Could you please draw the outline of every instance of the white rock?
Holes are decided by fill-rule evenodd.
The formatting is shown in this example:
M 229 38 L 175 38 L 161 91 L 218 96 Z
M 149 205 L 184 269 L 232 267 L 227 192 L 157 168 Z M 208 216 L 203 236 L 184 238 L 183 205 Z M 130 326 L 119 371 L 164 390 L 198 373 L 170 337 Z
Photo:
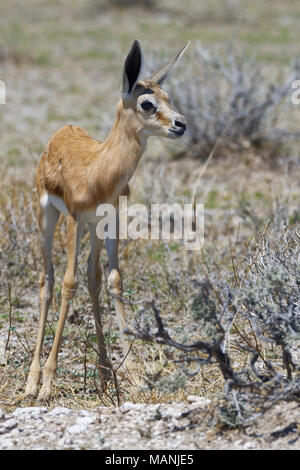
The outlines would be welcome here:
M 188 403 L 192 403 L 191 404 L 195 403 L 200 406 L 206 406 L 211 403 L 211 400 L 203 397 L 201 397 L 194 395 L 189 395 L 187 398 Z
M 64 436 L 66 437 L 64 437 L 58 441 L 58 446 L 63 448 L 64 446 L 68 446 L 67 447 L 73 444 L 72 438 Z
M 84 424 L 75 424 L 67 429 L 67 433 L 72 435 L 77 434 L 78 434 L 82 433 L 86 431 L 86 425 Z
M 16 421 L 16 420 L 12 418 L 5 421 L 2 423 L 1 424 L 1 428 L 3 428 L 7 431 L 13 429 L 18 426 L 18 421 Z
M 198 401 L 199 397 L 199 396 L 194 395 L 191 395 L 187 396 L 187 402 L 190 403 L 195 403 L 193 402 Z
M 1 439 L 0 444 L 1 450 L 9 449 L 13 449 L 15 446 L 12 440 L 8 439 Z
M 48 411 L 49 410 L 45 407 L 26 407 L 24 408 L 17 408 L 13 413 L 14 417 L 23 418 L 29 419 L 28 418 L 28 416 L 35 418 L 40 416 Z
M 67 408 L 63 407 L 57 407 L 48 412 L 48 415 L 54 416 L 61 415 L 70 415 L 74 412 L 73 411 Z
M 87 416 L 83 417 L 78 417 L 76 420 L 76 424 L 81 425 L 89 426 L 87 425 L 94 423 L 96 421 L 96 417 L 94 416 Z
M 19 429 L 18 428 L 14 428 L 9 434 L 9 437 L 18 437 L 20 433 Z
M 145 406 L 146 405 L 142 404 L 143 409 L 144 407 L 146 412 L 148 411 L 150 412 L 158 410 L 161 406 L 158 402 L 157 404 L 152 404 Z
M 246 442 L 243 446 L 244 449 L 251 449 L 255 447 L 255 444 L 252 442 Z
M 132 410 L 138 410 L 144 407 L 144 404 L 139 403 L 125 402 L 119 408 L 119 410 L 123 413 Z
M 238 446 L 242 444 L 242 440 L 240 439 L 234 442 L 234 446 Z
M 79 413 L 79 415 L 83 417 L 92 416 L 93 412 L 92 412 L 88 410 L 80 410 Z

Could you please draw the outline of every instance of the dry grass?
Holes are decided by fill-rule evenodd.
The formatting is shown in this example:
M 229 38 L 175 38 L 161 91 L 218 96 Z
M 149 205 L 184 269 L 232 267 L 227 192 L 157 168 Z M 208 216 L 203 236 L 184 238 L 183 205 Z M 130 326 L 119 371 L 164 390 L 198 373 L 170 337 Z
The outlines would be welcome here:
M 121 243 L 121 267 L 124 278 L 124 299 L 133 302 L 126 305 L 130 325 L 138 314 L 144 299 L 154 299 L 174 337 L 182 341 L 193 339 L 200 334 L 190 317 L 191 300 L 197 293 L 197 280 L 203 279 L 207 273 L 212 279 L 216 277 L 226 279 L 237 267 L 241 269 L 248 252 L 255 252 L 266 223 L 278 210 L 278 189 L 281 188 L 280 203 L 284 204 L 285 222 L 295 216 L 297 208 L 297 181 L 283 164 L 278 171 L 266 170 L 266 164 L 259 162 L 265 170 L 263 180 L 269 181 L 269 187 L 261 194 L 262 172 L 254 174 L 247 162 L 239 162 L 238 171 L 227 170 L 231 162 L 228 158 L 223 162 L 218 162 L 218 168 L 212 163 L 200 185 L 201 197 L 208 206 L 206 219 L 204 257 L 200 253 L 188 252 L 178 243 L 166 243 L 159 241 L 125 241 Z M 187 378 L 184 388 L 173 389 L 167 386 L 162 390 L 147 387 L 162 370 L 162 377 L 173 377 L 177 366 L 172 362 L 176 356 L 173 352 L 136 340 L 133 345 L 133 352 L 137 362 L 135 376 L 118 367 L 122 361 L 118 330 L 112 300 L 108 294 L 104 275 L 101 299 L 104 315 L 104 326 L 108 348 L 116 371 L 116 382 L 110 384 L 104 394 L 99 393 L 99 380 L 96 368 L 96 338 L 88 295 L 85 272 L 88 253 L 88 240 L 84 240 L 79 265 L 79 288 L 64 332 L 62 350 L 59 357 L 58 375 L 51 406 L 58 405 L 73 407 L 93 408 L 100 404 L 111 405 L 126 401 L 153 403 L 184 400 L 187 395 L 215 396 L 222 388 L 223 380 L 217 366 L 205 366 L 197 376 Z M 4 218 L 1 222 L 2 233 L 1 242 L 1 333 L 2 343 L 8 345 L 1 369 L 1 407 L 10 408 L 26 403 L 22 398 L 37 329 L 38 309 L 38 280 L 40 268 L 37 233 L 34 212 L 36 201 L 31 186 L 9 186 L 2 196 L 2 205 Z M 64 219 L 56 230 L 54 257 L 56 280 L 54 300 L 47 325 L 43 357 L 44 361 L 50 351 L 59 310 L 61 285 L 66 261 Z M 185 167 L 190 176 L 184 185 L 179 177 L 174 188 L 174 180 L 164 181 L 164 190 L 168 189 L 165 184 L 170 184 L 178 197 L 185 197 L 195 183 L 194 162 L 185 161 Z M 248 354 L 235 349 L 234 340 L 236 335 L 244 337 L 253 343 L 253 331 L 241 323 L 231 335 L 232 350 L 236 363 L 240 365 L 248 361 Z M 137 182 L 141 179 L 144 188 L 150 187 L 151 172 L 141 166 L 136 177 Z M 174 170 L 174 162 L 163 161 L 159 170 L 169 174 Z M 270 221 L 267 230 L 271 238 L 277 236 L 282 227 L 277 227 Z M 108 269 L 106 253 L 102 251 L 101 260 L 102 271 L 107 274 Z M 269 348 L 261 345 L 261 355 L 269 356 Z M 152 167 L 153 163 L 150 158 L 144 162 L 144 166 Z M 139 184 L 132 200 L 139 197 Z M 249 186 L 249 173 L 255 184 Z M 201 187 L 206 187 L 206 193 L 202 193 Z M 224 190 L 219 186 L 222 179 Z M 225 199 L 227 208 L 222 207 Z M 152 315 L 149 309 L 149 322 Z

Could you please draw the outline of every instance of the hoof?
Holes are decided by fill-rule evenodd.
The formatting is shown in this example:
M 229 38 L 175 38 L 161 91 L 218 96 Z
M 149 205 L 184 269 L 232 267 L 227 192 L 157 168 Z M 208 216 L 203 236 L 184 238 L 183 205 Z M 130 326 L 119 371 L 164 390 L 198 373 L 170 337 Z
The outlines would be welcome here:
M 24 395 L 25 397 L 34 398 L 37 396 L 38 391 L 38 387 L 40 379 L 40 370 L 36 370 L 31 373 L 29 373 L 25 390 L 25 394 Z
M 47 387 L 42 387 L 38 396 L 38 401 L 43 402 L 45 402 L 50 400 L 52 391 L 52 386 L 51 388 Z
M 33 384 L 27 384 L 24 395 L 24 398 L 32 398 L 30 399 L 36 398 L 36 397 L 38 393 L 38 389 L 37 385 Z
M 42 387 L 38 396 L 38 401 L 44 401 L 42 402 L 48 401 L 51 397 L 52 391 L 52 387 L 54 378 L 52 373 L 48 375 L 44 368 L 43 380 L 43 384 Z

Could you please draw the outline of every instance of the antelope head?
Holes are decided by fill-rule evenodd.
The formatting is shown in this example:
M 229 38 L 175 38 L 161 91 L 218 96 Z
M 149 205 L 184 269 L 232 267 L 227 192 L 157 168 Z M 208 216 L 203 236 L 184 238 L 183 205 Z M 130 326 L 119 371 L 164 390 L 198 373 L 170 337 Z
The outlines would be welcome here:
M 173 139 L 179 138 L 185 133 L 186 127 L 186 119 L 173 108 L 168 95 L 161 87 L 175 65 L 187 48 L 189 44 L 188 42 L 183 49 L 177 53 L 175 57 L 155 73 L 148 79 L 139 81 L 142 67 L 143 59 L 140 43 L 135 40 L 124 64 L 122 88 L 122 102 L 123 108 L 131 114 L 130 119 L 134 121 L 139 137 L 144 138 L 150 136 L 161 136 Z

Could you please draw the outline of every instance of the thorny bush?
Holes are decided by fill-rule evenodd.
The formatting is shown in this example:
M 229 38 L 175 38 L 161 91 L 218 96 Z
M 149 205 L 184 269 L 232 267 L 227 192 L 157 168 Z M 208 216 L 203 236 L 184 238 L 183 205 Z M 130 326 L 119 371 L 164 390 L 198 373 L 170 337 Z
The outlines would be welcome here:
M 197 363 L 200 369 L 203 365 L 217 363 L 222 373 L 224 381 L 223 393 L 219 397 L 220 405 L 215 413 L 222 423 L 231 427 L 248 423 L 282 399 L 293 400 L 300 398 L 300 376 L 299 355 L 300 333 L 300 271 L 299 267 L 300 253 L 300 237 L 295 227 L 284 232 L 281 237 L 272 242 L 265 235 L 255 253 L 248 258 L 243 268 L 218 280 L 207 277 L 197 282 L 197 292 L 190 304 L 191 319 L 196 326 L 198 339 L 192 342 L 179 342 L 171 337 L 154 302 L 150 303 L 155 315 L 155 325 L 143 320 L 143 311 L 137 319 L 134 332 L 129 333 L 146 341 L 157 342 L 182 352 L 177 361 L 189 375 L 188 366 L 192 363 Z M 243 365 L 235 359 L 237 352 L 245 354 L 246 360 Z

